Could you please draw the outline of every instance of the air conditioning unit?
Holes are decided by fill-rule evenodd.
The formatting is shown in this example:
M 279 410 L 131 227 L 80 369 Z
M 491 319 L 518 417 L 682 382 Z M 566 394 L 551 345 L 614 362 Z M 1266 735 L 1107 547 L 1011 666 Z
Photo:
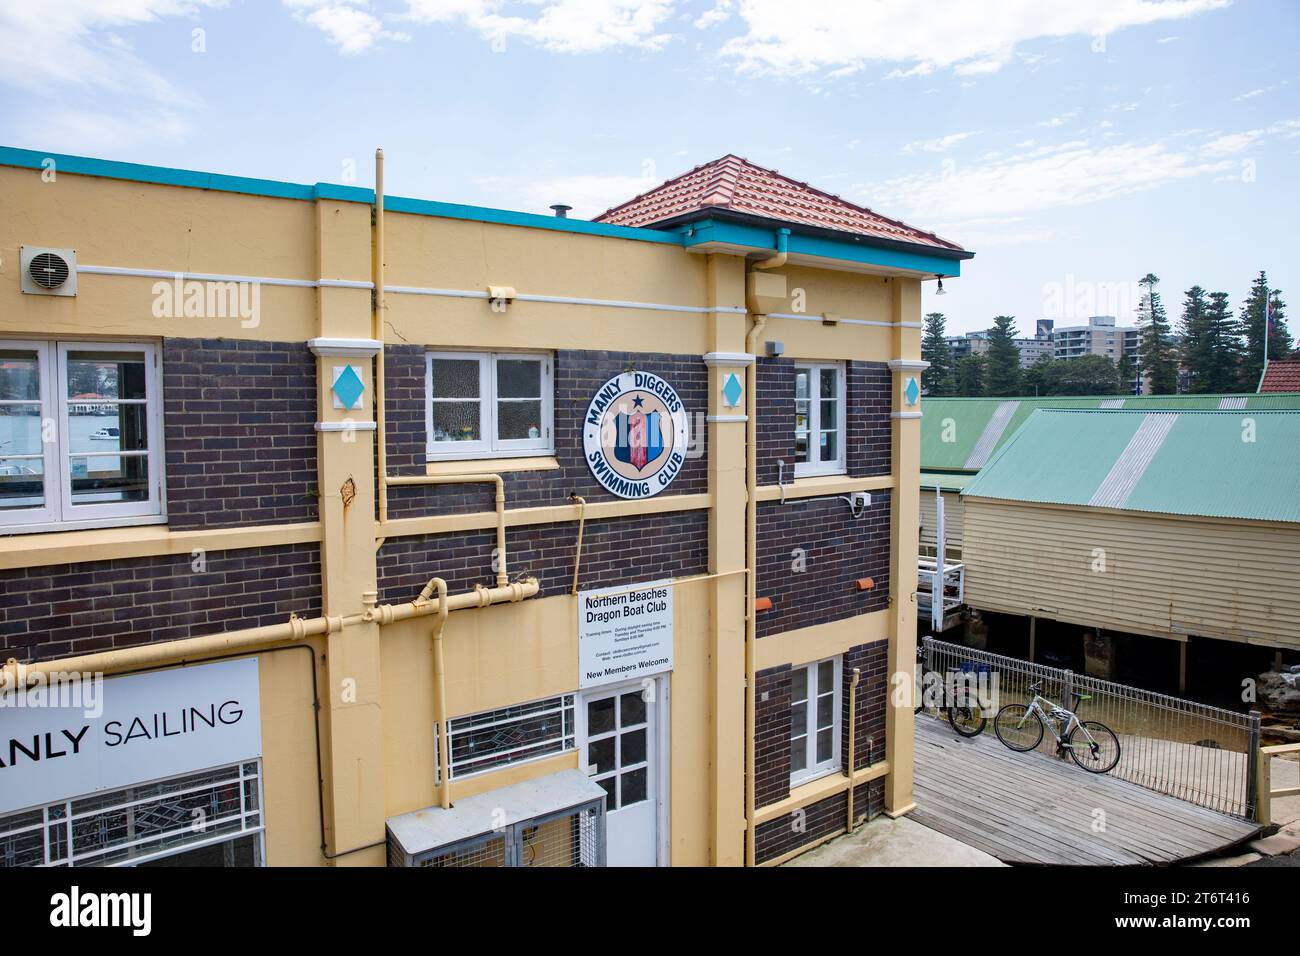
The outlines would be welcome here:
M 387 820 L 388 865 L 392 867 L 444 868 L 481 867 L 605 867 L 607 855 L 604 789 L 576 770 L 568 770 L 457 800 L 451 809 L 434 807 L 401 815 Z
M 61 296 L 75 296 L 77 285 L 76 250 L 29 246 L 21 246 L 20 250 L 21 292 L 27 294 Z

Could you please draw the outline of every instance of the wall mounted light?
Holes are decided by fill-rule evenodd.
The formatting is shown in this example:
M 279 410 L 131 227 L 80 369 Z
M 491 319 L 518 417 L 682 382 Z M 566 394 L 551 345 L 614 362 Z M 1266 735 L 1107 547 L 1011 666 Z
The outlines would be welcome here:
M 942 276 L 935 275 L 938 280 L 937 288 L 935 294 L 938 295 L 945 295 L 946 293 L 944 289 L 942 280 Z

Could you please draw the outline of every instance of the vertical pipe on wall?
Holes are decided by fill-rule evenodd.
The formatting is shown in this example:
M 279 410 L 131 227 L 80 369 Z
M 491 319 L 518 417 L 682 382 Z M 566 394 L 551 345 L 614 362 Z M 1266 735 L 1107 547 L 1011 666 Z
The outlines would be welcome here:
M 852 673 L 849 694 L 848 727 L 848 772 L 849 782 L 847 794 L 847 832 L 852 833 L 855 824 L 854 815 L 854 799 L 855 795 L 854 778 L 856 767 L 856 698 L 860 677 L 860 668 L 854 667 Z
M 766 322 L 766 315 L 756 314 L 746 340 L 746 351 L 756 358 L 746 366 L 746 548 L 745 667 L 745 771 L 746 866 L 755 866 L 756 807 L 755 802 L 755 748 L 756 706 L 755 695 L 756 589 L 757 549 L 756 536 L 757 514 L 756 391 L 757 369 L 757 341 Z
M 438 616 L 433 625 L 432 644 L 436 708 L 436 723 L 438 738 L 438 756 L 440 771 L 440 804 L 443 809 L 450 809 L 450 776 L 448 718 L 443 640 L 443 633 L 449 611 L 447 597 L 447 584 L 443 578 L 433 578 L 420 593 L 418 602 L 428 601 L 436 587 L 439 603 Z
M 381 343 L 375 359 L 375 406 L 378 465 L 378 518 L 381 528 L 387 521 L 387 485 L 384 388 L 385 351 L 383 347 L 386 303 L 384 277 L 384 152 L 380 147 L 375 154 L 375 202 L 374 206 L 372 280 L 374 287 L 372 310 L 372 338 Z

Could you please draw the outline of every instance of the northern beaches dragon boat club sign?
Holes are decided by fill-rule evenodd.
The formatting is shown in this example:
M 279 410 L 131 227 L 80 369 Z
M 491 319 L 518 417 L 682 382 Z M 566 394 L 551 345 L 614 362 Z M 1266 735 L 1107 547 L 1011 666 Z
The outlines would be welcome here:
M 663 491 L 680 473 L 689 441 L 687 415 L 680 397 L 670 383 L 649 372 L 631 371 L 615 376 L 598 389 L 590 403 L 583 424 L 584 452 L 591 471 L 602 486 L 615 495 L 629 499 L 649 498 Z

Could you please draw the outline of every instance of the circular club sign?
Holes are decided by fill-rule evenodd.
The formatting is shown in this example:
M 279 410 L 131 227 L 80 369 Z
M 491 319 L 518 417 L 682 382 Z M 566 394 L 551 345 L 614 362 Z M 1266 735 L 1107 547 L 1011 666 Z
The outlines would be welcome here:
M 588 407 L 583 426 L 584 452 L 592 473 L 604 488 L 621 498 L 638 499 L 652 497 L 665 489 L 681 471 L 688 442 L 688 421 L 681 399 L 671 385 L 655 374 L 634 371 L 623 373 L 607 381 L 596 393 Z

